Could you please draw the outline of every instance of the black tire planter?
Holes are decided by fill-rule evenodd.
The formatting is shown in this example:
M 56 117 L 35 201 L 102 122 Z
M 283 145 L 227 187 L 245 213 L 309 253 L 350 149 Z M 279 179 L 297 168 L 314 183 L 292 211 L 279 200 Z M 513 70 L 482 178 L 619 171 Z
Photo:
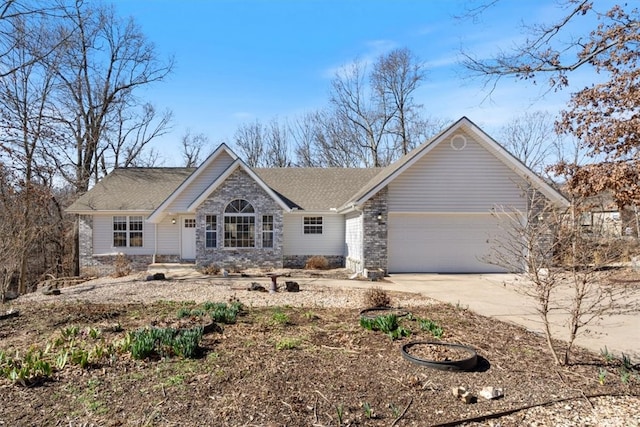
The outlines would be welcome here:
M 401 349 L 402 355 L 406 360 L 419 365 L 439 370 L 454 371 L 471 371 L 475 369 L 477 365 L 478 359 L 477 353 L 473 348 L 459 344 L 425 341 L 414 341 L 403 345 Z M 453 348 L 460 350 L 468 354 L 468 356 L 462 359 L 449 361 L 438 361 L 419 358 L 410 354 L 408 351 L 413 345 L 425 344 Z
M 409 315 L 408 311 L 399 308 L 389 307 L 373 307 L 362 310 L 360 313 L 360 317 L 372 320 L 379 316 L 394 315 L 399 318 L 404 317 Z

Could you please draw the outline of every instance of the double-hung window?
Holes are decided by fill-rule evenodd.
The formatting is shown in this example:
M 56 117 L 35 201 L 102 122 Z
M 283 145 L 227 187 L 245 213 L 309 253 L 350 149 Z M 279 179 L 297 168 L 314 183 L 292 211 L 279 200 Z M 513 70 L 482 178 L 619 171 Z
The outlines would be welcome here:
M 143 216 L 113 216 L 113 247 L 143 247 Z
M 236 199 L 229 203 L 225 209 L 224 216 L 224 247 L 237 248 L 246 248 L 255 247 L 255 211 L 253 207 L 248 201 L 241 199 Z
M 315 217 L 303 217 L 303 234 L 323 234 L 323 217 L 319 216 Z
M 274 228 L 273 215 L 262 215 L 262 248 L 272 248 L 274 245 Z
M 215 248 L 217 245 L 217 217 L 214 215 L 206 215 L 205 224 L 205 246 L 208 248 Z

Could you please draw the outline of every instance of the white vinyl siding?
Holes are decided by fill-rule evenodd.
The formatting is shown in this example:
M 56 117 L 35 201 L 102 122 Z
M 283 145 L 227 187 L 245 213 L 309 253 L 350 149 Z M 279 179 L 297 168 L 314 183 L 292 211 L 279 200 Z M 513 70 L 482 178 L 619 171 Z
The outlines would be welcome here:
M 388 206 L 389 212 L 488 212 L 497 205 L 526 209 L 526 200 L 522 196 L 522 179 L 491 153 L 477 142 L 468 134 L 464 134 L 468 142 L 463 150 L 454 150 L 450 144 L 450 139 L 444 140 L 389 184 Z
M 161 223 L 157 224 L 158 231 L 157 234 L 157 255 L 176 255 L 180 254 L 180 236 L 181 226 L 178 220 L 174 225 L 169 217 L 165 217 Z M 145 226 L 148 227 L 152 226 L 153 224 L 146 223 Z
M 285 256 L 290 255 L 344 255 L 344 245 L 345 231 L 344 216 L 337 214 L 315 214 L 305 213 L 291 214 L 285 213 L 283 216 L 283 253 Z M 323 220 L 323 234 L 303 234 L 303 217 L 322 216 Z
M 139 247 L 114 247 L 114 238 L 113 221 L 114 215 L 93 215 L 93 255 L 121 253 L 131 255 L 149 255 L 154 253 L 154 241 L 155 225 L 144 222 L 143 227 L 143 246 Z M 130 213 L 125 212 L 114 216 L 140 216 L 140 213 Z M 146 214 L 142 216 L 144 220 L 147 216 Z
M 345 215 L 345 225 L 346 261 L 347 267 L 358 273 L 362 272 L 363 268 L 363 216 L 360 212 L 356 212 Z
M 203 193 L 227 168 L 234 161 L 226 152 L 222 151 L 219 155 L 209 166 L 206 170 L 205 170 L 178 195 L 175 200 L 166 207 L 165 211 L 175 213 L 186 212 L 189 205 Z

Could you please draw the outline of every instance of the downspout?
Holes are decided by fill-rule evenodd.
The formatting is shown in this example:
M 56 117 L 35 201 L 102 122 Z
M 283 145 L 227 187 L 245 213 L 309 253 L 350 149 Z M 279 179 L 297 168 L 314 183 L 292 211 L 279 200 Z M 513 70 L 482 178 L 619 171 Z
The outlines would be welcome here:
M 158 223 L 154 223 L 154 252 L 152 258 L 152 263 L 154 264 L 156 263 L 157 245 Z

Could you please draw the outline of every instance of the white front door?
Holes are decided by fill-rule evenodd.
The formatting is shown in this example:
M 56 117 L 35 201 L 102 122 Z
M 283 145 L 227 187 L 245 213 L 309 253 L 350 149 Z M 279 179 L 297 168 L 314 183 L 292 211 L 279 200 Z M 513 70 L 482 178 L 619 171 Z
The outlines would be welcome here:
M 187 260 L 195 260 L 196 256 L 196 221 L 195 216 L 191 216 L 187 217 L 181 217 L 181 258 Z

